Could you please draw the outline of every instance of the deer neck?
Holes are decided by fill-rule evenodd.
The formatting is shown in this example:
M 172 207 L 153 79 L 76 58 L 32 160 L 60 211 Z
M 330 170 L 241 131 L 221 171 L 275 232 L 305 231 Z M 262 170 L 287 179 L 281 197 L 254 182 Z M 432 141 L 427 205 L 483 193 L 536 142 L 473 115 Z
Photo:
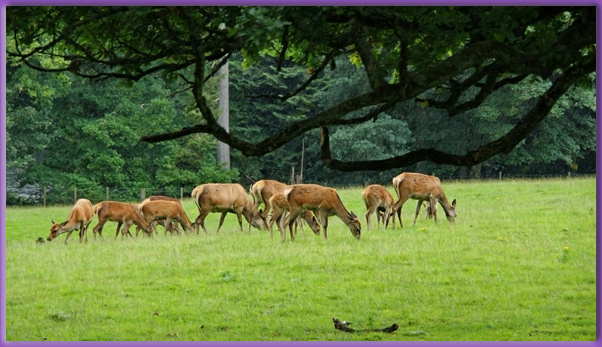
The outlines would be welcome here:
M 438 197 L 437 201 L 438 200 L 444 210 L 446 214 L 446 216 L 449 216 L 449 212 L 452 208 L 452 207 L 444 193 L 443 193 Z

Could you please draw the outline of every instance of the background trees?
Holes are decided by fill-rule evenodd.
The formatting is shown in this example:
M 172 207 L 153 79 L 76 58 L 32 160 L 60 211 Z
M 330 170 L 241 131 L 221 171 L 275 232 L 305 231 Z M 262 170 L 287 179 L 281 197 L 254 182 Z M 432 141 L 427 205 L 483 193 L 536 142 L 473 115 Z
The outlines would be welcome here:
M 595 92 L 592 88 L 595 68 L 595 7 L 503 7 L 437 8 L 325 7 L 196 7 L 192 8 L 162 7 L 7 7 L 7 166 L 22 183 L 92 187 L 115 186 L 165 189 L 214 180 L 237 180 L 245 183 L 268 177 L 288 181 L 292 165 L 299 174 L 302 154 L 304 179 L 329 184 L 388 183 L 391 176 L 401 170 L 416 170 L 446 177 L 491 176 L 500 170 L 517 174 L 565 173 L 574 164 L 594 171 L 595 143 Z M 229 134 L 216 124 L 215 72 L 228 58 L 230 62 L 231 121 Z M 234 171 L 221 171 L 214 162 L 215 138 L 239 150 L 232 151 Z M 354 172 L 343 175 L 329 168 Z

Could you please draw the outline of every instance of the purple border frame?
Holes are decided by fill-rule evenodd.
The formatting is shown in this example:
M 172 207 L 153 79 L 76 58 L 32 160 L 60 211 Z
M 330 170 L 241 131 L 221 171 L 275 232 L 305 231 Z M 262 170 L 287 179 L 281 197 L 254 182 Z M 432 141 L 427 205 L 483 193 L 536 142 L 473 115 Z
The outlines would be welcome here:
M 598 304 L 596 317 L 596 341 L 576 342 L 571 341 L 561 342 L 448 342 L 408 342 L 404 341 L 394 342 L 214 342 L 210 341 L 202 342 L 6 342 L 6 166 L 6 6 L 77 5 L 153 5 L 166 4 L 161 0 L 60 0 L 56 1 L 42 0 L 5 0 L 0 5 L 0 129 L 0 182 L 4 185 L 0 189 L 0 247 L 0 302 L 1 306 L 0 319 L 0 345 L 39 346 L 87 345 L 102 346 L 166 345 L 191 346 L 200 344 L 209 345 L 239 345 L 252 347 L 262 346 L 266 343 L 285 346 L 300 345 L 330 345 L 363 346 L 379 344 L 381 346 L 412 346 L 429 347 L 442 345 L 447 347 L 472 346 L 549 346 L 600 346 L 600 317 Z M 461 0 L 457 1 L 435 0 L 297 0 L 290 1 L 271 0 L 179 0 L 169 2 L 169 6 L 203 5 L 207 6 L 214 5 L 224 6 L 231 5 L 301 5 L 310 6 L 314 5 L 341 6 L 350 5 L 393 6 L 398 5 L 411 6 L 425 6 L 448 5 L 460 6 L 473 5 L 511 5 L 534 6 L 557 5 L 588 6 L 596 6 L 597 20 L 597 47 L 600 42 L 600 20 L 602 0 L 528 0 L 523 2 L 514 0 L 493 1 L 489 0 Z M 597 251 L 596 270 L 597 279 L 596 298 L 597 304 L 600 297 L 599 279 L 600 263 L 600 216 L 602 212 L 601 204 L 602 200 L 599 179 L 601 156 L 596 152 L 596 247 Z M 597 107 L 596 114 L 596 151 L 600 146 L 600 113 Z M 597 78 L 596 106 L 600 104 L 600 78 Z M 600 71 L 601 63 L 597 58 L 596 72 Z

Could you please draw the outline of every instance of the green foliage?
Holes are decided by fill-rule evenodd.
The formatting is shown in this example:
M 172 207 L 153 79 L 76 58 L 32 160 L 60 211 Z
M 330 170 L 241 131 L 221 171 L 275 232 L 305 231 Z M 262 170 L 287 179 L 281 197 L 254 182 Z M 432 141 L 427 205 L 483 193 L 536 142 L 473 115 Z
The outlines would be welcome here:
M 188 115 L 181 112 L 190 104 L 188 99 L 170 96 L 174 91 L 160 78 L 148 78 L 128 87 L 116 81 L 109 81 L 93 83 L 77 77 L 65 83 L 62 75 L 51 75 L 51 79 L 39 72 L 20 66 L 9 69 L 8 82 L 9 87 L 7 120 L 8 146 L 7 168 L 16 172 L 18 181 L 22 184 L 33 184 L 50 187 L 47 199 L 48 203 L 68 203 L 73 201 L 73 192 L 76 187 L 80 195 L 95 200 L 103 198 L 106 186 L 116 193 L 110 195 L 115 199 L 134 200 L 139 198 L 140 189 L 172 191 L 185 186 L 188 194 L 190 188 L 204 182 L 237 180 L 238 175 L 236 170 L 229 171 L 218 168 L 214 158 L 215 140 L 205 135 L 161 145 L 152 145 L 139 141 L 140 136 L 148 132 L 162 132 L 166 128 L 177 128 L 189 124 Z

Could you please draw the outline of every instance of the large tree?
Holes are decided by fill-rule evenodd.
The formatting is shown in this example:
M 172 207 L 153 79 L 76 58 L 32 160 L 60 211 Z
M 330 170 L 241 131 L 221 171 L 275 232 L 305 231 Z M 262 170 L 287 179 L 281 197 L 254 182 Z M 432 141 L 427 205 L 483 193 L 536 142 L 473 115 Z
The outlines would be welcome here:
M 150 74 L 164 73 L 185 84 L 202 116 L 202 122 L 179 130 L 166 128 L 165 133 L 144 135 L 142 141 L 155 142 L 173 139 L 196 133 L 208 133 L 242 152 L 246 156 L 260 156 L 273 151 L 308 131 L 320 128 L 322 160 L 328 167 L 343 171 L 392 169 L 427 160 L 443 164 L 472 166 L 501 153 L 508 153 L 545 119 L 561 96 L 576 83 L 590 82 L 595 71 L 596 9 L 592 7 L 179 7 L 7 7 L 7 33 L 15 44 L 7 48 L 7 54 L 38 70 L 57 72 L 66 71 L 92 79 L 117 78 L 136 81 Z M 529 108 L 516 111 L 517 122 L 497 138 L 460 153 L 423 148 L 395 157 L 365 161 L 342 161 L 331 157 L 329 126 L 340 125 L 352 126 L 373 120 L 399 102 L 414 100 L 425 106 L 445 110 L 447 115 L 440 118 L 440 122 L 478 107 L 498 89 L 535 77 L 551 82 L 548 88 L 534 96 Z M 262 56 L 270 55 L 277 60 L 277 70 L 289 63 L 307 66 L 306 81 L 281 90 L 248 97 L 274 98 L 283 104 L 301 94 L 323 77 L 325 69 L 336 69 L 336 58 L 344 56 L 365 71 L 369 84 L 368 90 L 357 93 L 328 107 L 293 120 L 260 138 L 249 139 L 233 131 L 229 133 L 219 125 L 204 92 L 211 79 L 232 54 L 241 51 L 247 65 L 258 62 Z M 49 57 L 54 60 L 52 67 L 38 63 Z

